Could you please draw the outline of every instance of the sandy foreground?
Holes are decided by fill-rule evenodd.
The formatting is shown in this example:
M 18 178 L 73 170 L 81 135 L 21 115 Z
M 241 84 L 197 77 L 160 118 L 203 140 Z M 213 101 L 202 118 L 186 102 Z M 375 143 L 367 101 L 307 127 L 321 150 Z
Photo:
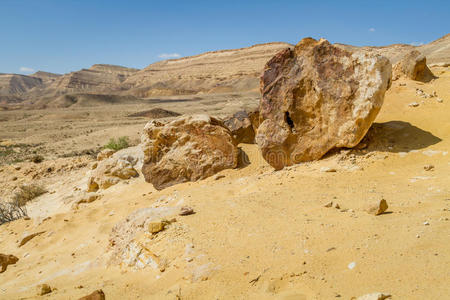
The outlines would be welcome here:
M 250 163 L 238 169 L 221 171 L 222 178 L 182 184 L 158 192 L 141 177 L 120 183 L 104 191 L 101 199 L 74 210 L 63 201 L 77 188 L 85 189 L 87 165 L 72 171 L 73 179 L 61 174 L 48 187 L 53 191 L 38 198 L 29 205 L 31 220 L 20 220 L 0 226 L 0 253 L 16 255 L 20 260 L 0 275 L 0 299 L 77 299 L 99 289 L 104 291 L 107 299 L 348 299 L 375 292 L 391 294 L 393 299 L 450 299 L 450 68 L 434 68 L 433 72 L 440 78 L 428 83 L 398 80 L 386 94 L 385 103 L 376 121 L 376 130 L 367 149 L 337 151 L 318 161 L 294 166 L 275 172 L 261 157 L 256 145 L 240 145 L 248 156 Z M 175 216 L 177 221 L 155 236 L 148 249 L 164 262 L 164 267 L 137 269 L 110 262 L 112 251 L 109 240 L 112 228 L 137 209 L 148 207 L 167 208 L 185 206 L 193 207 L 196 213 L 188 216 Z M 385 198 L 389 206 L 388 213 L 377 216 L 368 213 L 366 209 Z M 37 296 L 36 285 L 46 283 L 56 290 L 44 296 Z M 20 248 L 18 244 L 24 234 L 45 231 Z M 442 103 L 433 98 L 424 99 L 416 95 L 416 87 L 428 93 L 436 92 Z M 431 171 L 424 170 L 425 165 L 435 166 Z M 324 172 L 325 168 L 334 168 L 337 172 Z M 333 201 L 333 208 L 324 206 Z M 408 106 L 417 101 L 418 107 Z

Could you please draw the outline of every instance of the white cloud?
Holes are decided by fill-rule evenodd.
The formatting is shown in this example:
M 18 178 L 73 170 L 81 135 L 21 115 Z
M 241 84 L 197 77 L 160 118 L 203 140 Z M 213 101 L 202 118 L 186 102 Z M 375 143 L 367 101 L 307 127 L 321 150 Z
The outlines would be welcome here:
M 374 28 L 369 28 L 369 32 L 374 32 L 377 30 Z
M 22 72 L 27 73 L 33 73 L 35 70 L 31 68 L 27 67 L 20 67 L 20 69 L 18 69 Z
M 420 46 L 425 44 L 422 42 L 411 42 L 413 43 L 409 43 L 413 46 Z
M 165 59 L 170 59 L 177 58 L 181 57 L 181 55 L 177 53 L 163 53 L 157 56 L 160 58 Z

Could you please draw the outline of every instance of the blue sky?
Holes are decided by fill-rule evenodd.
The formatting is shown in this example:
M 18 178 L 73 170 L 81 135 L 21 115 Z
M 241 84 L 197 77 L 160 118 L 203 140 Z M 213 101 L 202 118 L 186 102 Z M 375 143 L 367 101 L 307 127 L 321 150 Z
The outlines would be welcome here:
M 43 70 L 59 73 L 64 73 L 90 67 L 93 63 L 103 63 L 142 68 L 153 62 L 166 58 L 199 54 L 206 51 L 244 47 L 259 43 L 278 41 L 294 43 L 307 36 L 326 38 L 330 41 L 358 45 L 383 45 L 395 43 L 427 43 L 450 32 L 450 1 L 363 1 L 313 1 L 262 0 L 256 1 L 213 0 L 205 1 L 125 1 L 18 0 L 0 0 L 0 73 L 29 73 L 33 70 Z

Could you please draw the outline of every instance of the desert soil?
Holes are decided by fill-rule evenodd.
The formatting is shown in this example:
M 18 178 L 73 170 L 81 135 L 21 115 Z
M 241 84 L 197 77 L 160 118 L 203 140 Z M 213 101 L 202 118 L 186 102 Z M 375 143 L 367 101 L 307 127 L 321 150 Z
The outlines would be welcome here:
M 147 120 L 125 117 L 131 113 L 158 107 L 182 113 L 205 112 L 222 115 L 257 104 L 257 96 L 224 94 L 185 102 L 148 103 L 68 110 L 18 111 L 0 112 L 2 144 L 41 144 L 32 148 L 46 157 L 43 163 L 18 162 L 1 166 L 2 197 L 7 199 L 17 184 L 38 181 L 46 185 L 49 191 L 29 204 L 30 220 L 20 220 L 0 226 L 0 253 L 16 255 L 20 260 L 0 275 L 0 299 L 36 299 L 36 285 L 46 283 L 55 289 L 43 299 L 76 299 L 101 288 L 109 299 L 349 299 L 373 292 L 392 294 L 392 299 L 445 299 L 450 297 L 450 153 L 450 68 L 432 68 L 438 78 L 426 84 L 405 80 L 396 81 L 386 95 L 385 103 L 371 132 L 367 149 L 345 149 L 331 153 L 321 160 L 297 165 L 275 172 L 262 158 L 256 145 L 240 145 L 250 161 L 239 169 L 221 171 L 224 178 L 181 184 L 157 191 L 141 177 L 120 183 L 104 191 L 101 199 L 73 210 L 70 205 L 71 193 L 85 187 L 91 156 L 76 155 L 58 158 L 58 155 L 99 147 L 111 137 L 126 135 L 135 141 Z M 111 248 L 109 240 L 112 228 L 137 209 L 148 207 L 174 207 L 180 205 L 191 206 L 197 213 L 187 216 L 176 216 L 177 220 L 152 240 L 150 250 L 161 259 L 168 258 L 165 269 L 135 269 L 110 263 Z M 388 213 L 377 216 L 368 213 L 367 208 L 385 198 L 389 206 Z M 25 234 L 46 231 L 19 248 L 18 243 Z M 422 98 L 416 95 L 416 87 L 428 93 L 436 92 L 442 103 L 433 98 Z M 424 170 L 425 165 L 434 165 L 432 170 Z M 408 106 L 413 102 L 419 103 L 417 107 Z M 324 206 L 333 201 L 333 208 Z M 49 165 L 55 167 L 46 174 Z M 322 172 L 327 168 L 337 172 Z

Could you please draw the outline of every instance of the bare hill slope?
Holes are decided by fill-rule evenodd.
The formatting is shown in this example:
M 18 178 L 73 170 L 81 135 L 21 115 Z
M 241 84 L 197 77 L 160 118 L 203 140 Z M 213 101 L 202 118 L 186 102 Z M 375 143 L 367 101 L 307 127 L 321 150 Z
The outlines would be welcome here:
M 179 94 L 188 94 L 200 92 L 212 93 L 217 92 L 246 91 L 259 88 L 259 76 L 266 62 L 279 51 L 292 45 L 285 43 L 267 43 L 245 48 L 229 50 L 214 51 L 194 56 L 177 59 L 161 61 L 150 65 L 144 69 L 130 76 L 124 83 L 129 92 L 139 96 L 150 96 L 158 94 L 170 95 Z

